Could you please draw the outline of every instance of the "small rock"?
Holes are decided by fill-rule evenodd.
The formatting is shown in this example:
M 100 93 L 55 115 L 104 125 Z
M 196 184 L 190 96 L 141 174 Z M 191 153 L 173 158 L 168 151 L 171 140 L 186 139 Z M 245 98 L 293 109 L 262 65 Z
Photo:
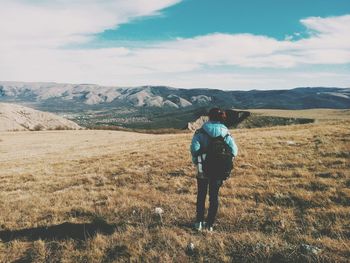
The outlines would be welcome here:
M 156 207 L 154 213 L 155 211 L 155 213 L 160 215 L 164 213 L 164 210 L 160 207 Z
M 255 166 L 251 164 L 247 163 L 244 163 L 240 165 L 240 168 L 255 168 Z
M 286 144 L 289 145 L 295 145 L 298 144 L 294 141 L 286 141 Z
M 284 220 L 280 220 L 279 223 L 279 225 L 280 229 L 284 230 L 285 228 L 285 221 Z
M 301 244 L 300 247 L 302 253 L 306 254 L 310 254 L 315 255 L 319 254 L 322 250 L 319 248 L 318 247 L 306 244 Z
M 195 249 L 195 245 L 191 242 L 190 242 L 187 247 L 187 248 L 189 251 L 193 251 Z
M 156 207 L 154 211 L 155 215 L 155 220 L 157 220 L 160 225 L 163 225 L 163 220 L 162 215 L 164 212 L 164 210 L 160 207 Z
M 190 244 L 189 242 L 186 248 L 186 254 L 189 256 L 194 257 L 198 257 L 199 255 L 199 251 L 191 241 Z

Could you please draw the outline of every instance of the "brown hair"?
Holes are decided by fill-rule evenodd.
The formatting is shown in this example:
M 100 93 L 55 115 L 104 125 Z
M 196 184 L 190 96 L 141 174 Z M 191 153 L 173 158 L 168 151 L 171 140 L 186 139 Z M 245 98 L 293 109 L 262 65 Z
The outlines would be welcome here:
M 218 121 L 224 123 L 226 119 L 226 115 L 225 111 L 223 111 L 219 108 L 213 108 L 209 110 L 209 114 L 208 114 L 210 122 L 211 121 Z

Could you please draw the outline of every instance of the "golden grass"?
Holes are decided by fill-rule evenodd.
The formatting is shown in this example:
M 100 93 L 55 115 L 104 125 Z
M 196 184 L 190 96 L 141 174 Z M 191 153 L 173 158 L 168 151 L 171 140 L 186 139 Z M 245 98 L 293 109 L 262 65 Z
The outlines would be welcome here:
M 196 184 L 195 168 L 190 161 L 189 146 L 191 134 L 156 135 L 111 131 L 60 131 L 0 133 L 0 236 L 7 231 L 29 230 L 40 227 L 49 227 L 47 231 L 65 222 L 78 224 L 104 221 L 114 228 L 114 233 L 87 236 L 83 239 L 70 238 L 70 232 L 66 233 L 68 237 L 61 239 L 53 235 L 49 238 L 44 235 L 31 239 L 27 233 L 0 243 L 0 262 L 196 262 L 206 261 L 211 262 L 294 262 L 299 261 L 346 262 L 350 256 L 350 161 L 350 126 L 348 121 L 334 121 L 325 123 L 232 131 L 240 150 L 235 166 L 234 176 L 224 183 L 220 197 L 220 205 L 215 233 L 197 233 L 191 229 L 195 213 Z M 316 254 L 304 249 L 306 244 L 322 249 Z M 155 207 L 161 207 L 164 211 L 161 219 L 154 211 Z M 188 249 L 188 243 L 194 243 L 194 249 Z
M 314 109 L 294 110 L 290 110 L 270 109 L 251 109 L 247 111 L 265 116 L 271 116 L 291 118 L 305 118 L 314 119 L 319 121 L 338 120 L 350 120 L 350 109 Z

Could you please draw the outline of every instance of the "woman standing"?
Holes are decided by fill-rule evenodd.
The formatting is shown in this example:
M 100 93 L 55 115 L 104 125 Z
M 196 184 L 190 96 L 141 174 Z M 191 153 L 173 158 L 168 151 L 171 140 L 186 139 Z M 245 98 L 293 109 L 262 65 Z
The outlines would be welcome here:
M 226 117 L 225 112 L 217 108 L 212 108 L 209 112 L 209 121 L 203 124 L 202 128 L 196 131 L 192 139 L 191 148 L 192 160 L 198 166 L 197 187 L 198 185 L 196 212 L 196 219 L 195 228 L 199 231 L 206 227 L 209 231 L 213 231 L 213 226 L 219 205 L 218 198 L 219 190 L 222 185 L 224 180 L 228 177 L 232 167 L 232 159 L 237 156 L 238 150 L 233 138 L 229 133 L 228 129 L 224 124 Z M 207 218 L 205 223 L 204 219 L 205 203 L 208 189 L 209 187 L 209 206 Z M 216 154 L 215 151 L 220 151 L 219 155 L 226 156 L 231 160 L 228 161 L 213 161 L 217 157 L 212 157 Z

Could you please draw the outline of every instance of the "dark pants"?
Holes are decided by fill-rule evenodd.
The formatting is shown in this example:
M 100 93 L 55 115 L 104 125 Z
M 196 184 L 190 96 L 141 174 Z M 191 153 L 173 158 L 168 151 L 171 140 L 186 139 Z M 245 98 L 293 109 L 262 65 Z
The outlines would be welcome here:
M 222 184 L 222 180 L 208 179 L 204 178 L 204 179 L 197 178 L 197 184 L 198 188 L 197 197 L 197 203 L 196 210 L 197 214 L 196 218 L 197 222 L 203 222 L 204 220 L 205 206 L 205 202 L 207 194 L 208 187 L 209 185 L 209 206 L 207 218 L 207 222 L 208 226 L 212 226 L 214 223 L 218 208 L 219 202 L 218 198 L 219 190 Z

